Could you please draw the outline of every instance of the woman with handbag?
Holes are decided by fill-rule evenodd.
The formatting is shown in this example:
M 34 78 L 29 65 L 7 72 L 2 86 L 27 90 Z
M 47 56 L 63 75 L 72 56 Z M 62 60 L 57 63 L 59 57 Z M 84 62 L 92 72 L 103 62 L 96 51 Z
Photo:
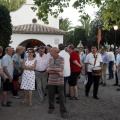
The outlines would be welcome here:
M 21 89 L 25 90 L 24 91 L 25 96 L 23 101 L 20 103 L 24 103 L 27 102 L 27 95 L 29 98 L 29 105 L 31 108 L 32 104 L 32 90 L 35 90 L 35 72 L 34 71 L 36 67 L 37 60 L 34 59 L 35 55 L 34 49 L 30 48 L 28 51 L 28 58 L 24 60 L 22 67 L 24 70 L 22 76 Z

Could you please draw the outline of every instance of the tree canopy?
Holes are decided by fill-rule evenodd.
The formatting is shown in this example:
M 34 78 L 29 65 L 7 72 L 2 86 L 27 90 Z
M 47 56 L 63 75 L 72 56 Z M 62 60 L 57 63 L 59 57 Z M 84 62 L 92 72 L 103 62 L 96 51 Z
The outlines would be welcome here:
M 18 9 L 24 4 L 26 0 L 0 0 L 0 4 L 4 6 L 10 11 L 14 11 Z
M 82 17 L 85 19 L 88 17 L 88 14 L 84 12 L 85 5 L 92 5 L 94 7 L 96 5 L 100 8 L 101 14 L 101 18 L 104 22 L 103 28 L 108 30 L 112 28 L 114 26 L 112 25 L 116 25 L 120 26 L 120 19 L 119 21 L 120 13 L 120 0 L 74 0 L 74 2 L 72 6 L 76 9 L 81 13 L 83 13 Z M 69 4 L 71 0 L 34 0 L 35 4 L 36 5 L 38 6 L 38 9 L 37 8 L 36 6 L 35 6 L 31 8 L 35 11 L 36 10 L 38 10 L 38 11 L 37 14 L 39 19 L 43 21 L 47 24 L 48 22 L 48 14 L 50 14 L 55 17 L 59 17 L 57 16 L 65 10 L 63 9 L 69 7 L 70 4 Z
M 9 11 L 5 6 L 1 5 L 0 6 L 0 46 L 5 47 L 7 47 L 9 45 L 11 37 L 12 32 L 12 28 L 10 16 Z

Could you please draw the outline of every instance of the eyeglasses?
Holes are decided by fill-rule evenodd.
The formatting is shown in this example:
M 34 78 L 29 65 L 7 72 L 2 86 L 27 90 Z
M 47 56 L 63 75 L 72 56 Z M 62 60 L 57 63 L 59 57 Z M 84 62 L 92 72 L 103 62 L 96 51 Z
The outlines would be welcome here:
M 32 52 L 27 52 L 30 53 L 34 53 Z

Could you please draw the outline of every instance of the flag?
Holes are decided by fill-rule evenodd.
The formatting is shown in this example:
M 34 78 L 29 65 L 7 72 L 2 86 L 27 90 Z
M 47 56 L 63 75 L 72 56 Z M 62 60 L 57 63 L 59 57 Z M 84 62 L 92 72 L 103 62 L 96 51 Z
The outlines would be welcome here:
M 98 46 L 100 44 L 101 38 L 101 30 L 102 29 L 98 28 L 98 37 L 97 35 L 98 39 Z

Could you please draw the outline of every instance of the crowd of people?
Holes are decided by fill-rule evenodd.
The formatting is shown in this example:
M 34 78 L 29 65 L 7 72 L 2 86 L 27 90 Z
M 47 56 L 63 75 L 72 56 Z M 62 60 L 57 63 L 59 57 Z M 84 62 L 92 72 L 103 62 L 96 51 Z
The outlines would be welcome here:
M 74 46 L 71 44 L 66 47 L 62 44 L 59 44 L 58 47 L 53 47 L 50 45 L 37 47 L 33 48 L 28 48 L 26 52 L 25 48 L 21 46 L 17 46 L 16 51 L 10 47 L 5 48 L 5 54 L 2 58 L 0 62 L 1 62 L 1 66 L 0 74 L 2 82 L 2 107 L 11 107 L 11 101 L 8 101 L 8 91 L 12 91 L 13 98 L 19 99 L 19 92 L 18 94 L 19 89 L 16 89 L 20 80 L 20 89 L 24 90 L 24 98 L 21 102 L 21 104 L 28 103 L 29 108 L 33 105 L 32 100 L 32 90 L 36 90 L 37 94 L 38 104 L 41 104 L 44 100 L 45 97 L 48 93 L 49 105 L 49 109 L 47 113 L 52 114 L 55 108 L 54 102 L 55 94 L 58 93 L 58 98 L 60 106 L 61 117 L 65 118 L 65 115 L 67 111 L 65 103 L 66 103 L 66 97 L 69 97 L 69 100 L 79 100 L 78 91 L 78 81 L 80 77 L 80 73 L 85 76 L 87 81 L 85 84 L 85 94 L 88 98 L 91 86 L 93 83 L 93 98 L 97 100 L 99 99 L 98 94 L 98 89 L 100 84 L 106 87 L 107 83 L 107 77 L 106 79 L 107 70 L 108 68 L 109 75 L 108 80 L 113 79 L 114 75 L 113 68 L 115 69 L 116 83 L 113 85 L 119 85 L 120 73 L 120 49 L 118 49 L 118 53 L 115 61 L 115 56 L 111 48 L 106 52 L 103 47 L 99 52 L 96 45 L 92 45 L 91 50 L 86 49 L 82 54 L 75 50 Z M 0 47 L 0 54 L 1 56 L 4 48 Z M 119 88 L 116 90 L 120 90 Z

